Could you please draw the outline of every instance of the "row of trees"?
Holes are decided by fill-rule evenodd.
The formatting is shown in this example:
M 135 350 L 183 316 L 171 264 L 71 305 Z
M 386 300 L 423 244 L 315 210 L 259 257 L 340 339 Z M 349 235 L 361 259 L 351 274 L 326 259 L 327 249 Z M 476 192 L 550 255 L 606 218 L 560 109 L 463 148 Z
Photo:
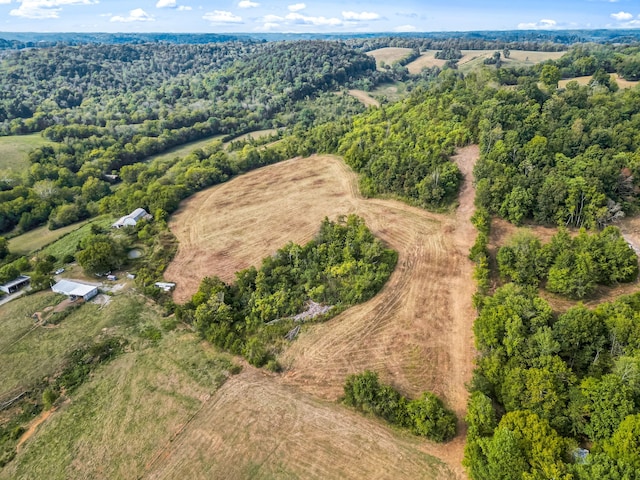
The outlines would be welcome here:
M 345 382 L 343 402 L 349 406 L 354 407 L 363 412 L 376 415 L 395 425 L 409 429 L 415 434 L 425 437 L 433 441 L 442 442 L 447 441 L 454 437 L 456 432 L 456 416 L 451 410 L 447 409 L 439 398 L 430 392 L 425 392 L 420 398 L 412 400 L 405 397 L 391 386 L 380 382 L 377 373 L 370 371 L 348 376 Z

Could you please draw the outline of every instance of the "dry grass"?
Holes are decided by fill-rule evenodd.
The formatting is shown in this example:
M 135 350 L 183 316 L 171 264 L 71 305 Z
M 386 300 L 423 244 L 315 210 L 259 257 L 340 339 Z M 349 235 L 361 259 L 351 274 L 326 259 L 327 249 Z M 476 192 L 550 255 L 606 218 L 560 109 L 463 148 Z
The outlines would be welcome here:
M 426 51 L 418 58 L 412 62 L 407 65 L 410 74 L 419 74 L 423 68 L 430 68 L 436 66 L 442 68 L 445 64 L 447 60 L 437 59 L 435 57 L 436 50 L 429 50 L 431 51 Z
M 405 434 L 395 434 L 379 421 L 366 418 L 339 405 L 317 400 L 255 370 L 250 368 L 241 374 L 229 380 L 212 398 L 184 431 L 152 466 L 144 479 L 186 478 L 193 479 L 225 478 L 230 480 L 251 478 L 270 479 L 331 479 L 412 478 L 447 479 L 460 478 L 444 465 L 422 452 L 422 442 Z
M 460 196 L 460 207 L 454 215 L 435 214 L 392 200 L 364 199 L 358 194 L 356 176 L 338 157 L 316 156 L 305 159 L 295 159 L 252 172 L 225 184 L 197 194 L 186 202 L 169 223 L 180 242 L 179 250 L 165 277 L 178 282 L 175 300 L 183 301 L 196 291 L 200 279 L 207 275 L 217 275 L 227 281 L 233 280 L 235 271 L 255 264 L 289 241 L 303 243 L 312 238 L 324 217 L 355 213 L 363 217 L 371 231 L 399 252 L 399 264 L 382 292 L 369 302 L 349 309 L 325 324 L 316 325 L 303 333 L 281 359 L 287 370 L 283 381 L 317 397 L 334 400 L 341 394 L 345 376 L 371 368 L 404 392 L 416 396 L 426 389 L 442 396 L 461 418 L 465 413 L 467 393 L 464 385 L 472 373 L 473 348 L 472 325 L 475 315 L 471 303 L 474 285 L 470 282 L 472 267 L 467 255 L 476 233 L 469 221 L 473 208 L 473 190 L 467 181 Z M 463 439 L 459 437 L 443 451 L 431 452 L 443 459 L 454 469 L 460 469 Z M 466 178 L 471 180 L 471 168 L 478 154 L 477 147 L 467 147 L 456 158 Z
M 509 59 L 502 57 L 503 66 L 522 66 L 533 65 L 547 60 L 559 58 L 567 52 L 549 52 L 529 51 L 511 50 Z M 496 50 L 462 50 L 463 57 L 458 62 L 458 66 L 464 71 L 469 71 L 484 65 L 484 60 L 492 57 Z M 445 60 L 437 59 L 435 57 L 436 50 L 430 50 L 424 52 L 420 57 L 407 65 L 408 70 L 412 74 L 418 74 L 423 68 L 437 66 L 442 68 L 446 62 Z
M 349 94 L 358 100 L 367 107 L 379 107 L 380 103 L 375 99 L 370 96 L 370 94 L 362 90 L 352 89 L 348 91 Z
M 365 53 L 375 58 L 378 69 L 382 69 L 382 62 L 387 65 L 391 65 L 395 62 L 397 62 L 407 57 L 411 53 L 412 49 L 408 48 L 392 47 L 384 47 L 386 48 L 376 49 Z
M 632 88 L 636 86 L 640 83 L 639 81 L 629 81 L 622 78 L 616 73 L 611 74 L 611 76 L 614 81 L 618 84 L 619 88 L 623 89 Z M 567 79 L 560 80 L 559 84 L 559 88 L 566 88 L 567 84 L 572 81 L 576 81 L 580 85 L 587 85 L 591 80 L 593 76 L 584 76 Z
M 233 139 L 237 141 L 252 139 L 256 140 L 268 136 L 273 135 L 277 133 L 277 129 L 266 129 L 264 130 L 254 131 L 239 136 Z

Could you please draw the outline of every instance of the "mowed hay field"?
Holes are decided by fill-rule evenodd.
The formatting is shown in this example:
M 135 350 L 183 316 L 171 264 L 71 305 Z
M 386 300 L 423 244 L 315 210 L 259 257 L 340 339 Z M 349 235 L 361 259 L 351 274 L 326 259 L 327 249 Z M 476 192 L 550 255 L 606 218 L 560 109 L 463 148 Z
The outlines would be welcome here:
M 531 51 L 511 50 L 509 59 L 500 56 L 504 66 L 520 66 L 533 65 L 550 59 L 554 60 L 559 58 L 567 52 L 549 52 Z M 483 65 L 485 59 L 491 58 L 496 50 L 462 50 L 463 57 L 458 60 L 458 67 L 464 70 L 470 70 L 476 67 Z M 442 68 L 447 60 L 435 59 L 436 50 L 430 50 L 422 53 L 420 57 L 407 65 L 410 74 L 418 74 L 424 68 L 430 68 L 436 66 Z
M 411 53 L 412 49 L 408 48 L 394 47 L 386 47 L 366 52 L 366 54 L 375 58 L 378 69 L 381 69 L 383 64 L 390 65 L 407 57 Z
M 639 81 L 629 81 L 622 78 L 616 73 L 612 73 L 611 76 L 613 80 L 617 83 L 619 88 L 624 89 L 628 88 L 632 88 L 636 86 L 640 83 Z M 587 85 L 591 81 L 592 77 L 591 75 L 587 76 L 584 76 L 567 79 L 560 80 L 558 84 L 559 88 L 565 88 L 569 82 L 576 81 L 580 85 Z
M 142 478 L 150 480 L 176 478 L 203 479 L 338 479 L 450 479 L 460 478 L 443 463 L 423 452 L 423 441 L 408 434 L 392 431 L 381 422 L 364 416 L 338 405 L 313 398 L 260 371 L 248 367 L 243 373 L 228 380 L 202 409 L 196 418 L 149 469 L 149 473 Z
M 323 218 L 355 213 L 363 217 L 371 230 L 399 253 L 398 265 L 382 291 L 370 301 L 351 308 L 326 323 L 313 326 L 303 333 L 279 359 L 286 369 L 281 382 L 313 397 L 333 401 L 340 397 L 346 375 L 369 369 L 379 372 L 383 380 L 391 383 L 407 394 L 417 396 L 427 389 L 442 396 L 461 418 L 465 412 L 467 393 L 464 384 L 470 379 L 474 354 L 472 328 L 475 313 L 471 303 L 474 286 L 471 281 L 472 265 L 467 256 L 476 233 L 469 221 L 473 208 L 472 168 L 479 151 L 476 146 L 461 149 L 456 159 L 467 179 L 461 192 L 460 205 L 455 214 L 435 214 L 394 200 L 364 199 L 358 193 L 356 176 L 339 157 L 321 156 L 294 159 L 258 170 L 198 194 L 185 202 L 169 223 L 180 242 L 178 254 L 165 275 L 167 279 L 179 283 L 174 298 L 181 303 L 195 292 L 202 277 L 213 274 L 232 282 L 236 270 L 257 264 L 289 241 L 305 243 L 315 235 Z M 444 460 L 457 475 L 462 475 L 460 464 L 464 439 L 460 436 L 444 448 L 430 444 L 424 450 Z

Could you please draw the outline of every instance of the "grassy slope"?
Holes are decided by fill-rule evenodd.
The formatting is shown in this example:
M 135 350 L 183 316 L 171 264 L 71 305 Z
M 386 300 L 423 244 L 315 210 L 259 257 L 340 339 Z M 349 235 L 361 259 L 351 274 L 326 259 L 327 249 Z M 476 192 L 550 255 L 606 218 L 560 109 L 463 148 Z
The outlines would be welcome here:
M 19 136 L 10 136 L 0 137 L 0 170 L 9 169 L 19 172 L 26 170 L 29 166 L 28 153 L 35 148 L 44 145 L 53 143 L 40 136 L 39 132 L 34 134 Z
M 0 363 L 3 367 L 0 371 L 0 396 L 19 387 L 26 387 L 59 369 L 69 352 L 101 334 L 103 328 L 112 328 L 114 332 L 122 328 L 116 326 L 135 322 L 141 308 L 139 301 L 123 296 L 114 298 L 113 302 L 99 313 L 99 306 L 88 303 L 72 313 L 57 326 L 45 327 L 39 326 L 34 329 L 34 320 L 31 316 L 37 311 L 42 311 L 45 307 L 57 304 L 59 297 L 49 291 L 18 299 L 3 305 L 0 310 Z
M 163 321 L 158 313 L 126 294 L 117 298 L 99 315 L 89 306 L 83 306 L 83 330 L 77 333 L 86 335 L 95 334 L 110 325 L 109 334 L 119 334 L 128 337 L 130 342 L 127 352 L 102 368 L 65 403 L 23 446 L 15 459 L 0 472 L 0 479 L 138 478 L 158 453 L 162 451 L 180 429 L 200 408 L 203 401 L 223 384 L 233 364 L 227 357 L 200 343 L 193 334 L 182 331 L 165 332 L 160 340 L 156 342 L 136 336 L 140 324 L 161 327 Z M 61 325 L 70 335 L 71 331 L 67 325 L 73 321 L 68 317 Z

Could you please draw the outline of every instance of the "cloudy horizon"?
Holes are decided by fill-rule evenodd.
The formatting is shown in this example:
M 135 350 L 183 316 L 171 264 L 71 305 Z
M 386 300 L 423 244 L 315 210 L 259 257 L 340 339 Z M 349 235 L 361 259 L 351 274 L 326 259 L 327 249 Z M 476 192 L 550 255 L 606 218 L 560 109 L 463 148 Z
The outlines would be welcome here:
M 134 2 L 119 0 L 0 0 L 0 30 L 8 32 L 119 32 L 216 33 L 305 33 L 418 32 L 488 30 L 537 30 L 616 28 L 640 28 L 640 7 L 628 0 L 585 0 L 520 2 L 517 9 L 504 0 L 492 0 L 480 3 L 468 0 L 432 1 L 428 3 L 411 0 L 399 0 L 392 4 L 378 0 L 315 1 L 247 0 L 212 1 L 182 0 L 141 0 Z

